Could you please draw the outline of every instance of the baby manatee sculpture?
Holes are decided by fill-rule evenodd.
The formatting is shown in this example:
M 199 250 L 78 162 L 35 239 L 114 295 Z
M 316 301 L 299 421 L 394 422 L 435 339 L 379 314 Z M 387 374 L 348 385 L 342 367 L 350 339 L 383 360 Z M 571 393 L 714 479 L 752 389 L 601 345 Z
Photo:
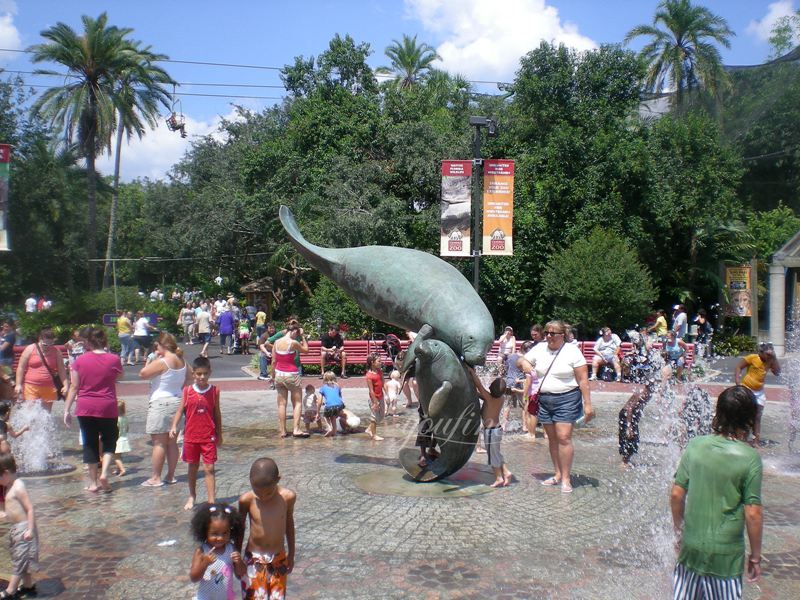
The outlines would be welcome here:
M 437 339 L 424 339 L 415 348 L 415 372 L 419 389 L 419 399 L 424 413 L 429 420 L 431 430 L 438 447 L 439 456 L 424 467 L 418 466 L 419 455 L 415 451 L 401 452 L 400 459 L 405 470 L 417 481 L 434 481 L 448 476 L 459 470 L 470 459 L 477 441 L 480 424 L 480 407 L 476 390 L 471 378 L 464 365 L 449 346 Z M 424 328 L 418 337 L 426 338 L 429 331 Z
M 338 285 L 370 316 L 404 329 L 418 331 L 419 335 L 408 350 L 402 368 L 404 373 L 414 368 L 420 391 L 420 401 L 424 412 L 429 417 L 441 455 L 424 469 L 417 465 L 417 457 L 401 450 L 401 462 L 408 473 L 418 481 L 434 481 L 455 473 L 466 463 L 474 450 L 480 424 L 480 411 L 476 390 L 463 364 L 482 365 L 494 339 L 494 325 L 489 311 L 468 281 L 452 266 L 435 256 L 418 250 L 381 246 L 345 248 L 325 248 L 309 243 L 302 235 L 289 208 L 282 205 L 279 212 L 281 222 L 295 248 L 310 263 Z
M 370 316 L 407 330 L 418 331 L 427 323 L 434 329 L 436 338 L 446 343 L 469 365 L 484 365 L 486 353 L 494 340 L 494 325 L 490 313 L 471 285 L 454 267 L 435 256 L 418 250 L 383 246 L 370 246 L 347 248 L 323 248 L 310 243 L 302 236 L 289 208 L 282 205 L 279 212 L 281 222 L 298 252 L 311 264 L 341 287 Z

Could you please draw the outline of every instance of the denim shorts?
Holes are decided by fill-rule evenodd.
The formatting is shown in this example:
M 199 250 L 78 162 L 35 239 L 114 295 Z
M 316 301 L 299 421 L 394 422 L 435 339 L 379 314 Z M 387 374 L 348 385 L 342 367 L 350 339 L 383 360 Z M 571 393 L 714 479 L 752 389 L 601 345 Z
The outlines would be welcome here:
M 574 389 L 566 392 L 556 394 L 543 392 L 539 394 L 539 406 L 538 419 L 541 424 L 563 423 L 574 423 L 582 416 L 583 412 L 582 394 L 579 388 Z

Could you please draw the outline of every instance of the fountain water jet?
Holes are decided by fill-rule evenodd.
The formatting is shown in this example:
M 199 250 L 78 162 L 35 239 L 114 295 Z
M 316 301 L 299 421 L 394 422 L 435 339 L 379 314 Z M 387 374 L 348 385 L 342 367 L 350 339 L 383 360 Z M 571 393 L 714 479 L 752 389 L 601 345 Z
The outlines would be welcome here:
M 28 426 L 30 430 L 19 437 L 11 441 L 13 454 L 20 474 L 25 476 L 52 475 L 72 471 L 74 467 L 63 462 L 57 440 L 57 433 L 54 419 L 50 413 L 43 408 L 40 401 L 26 401 L 16 405 L 12 412 L 11 423 L 16 430 Z

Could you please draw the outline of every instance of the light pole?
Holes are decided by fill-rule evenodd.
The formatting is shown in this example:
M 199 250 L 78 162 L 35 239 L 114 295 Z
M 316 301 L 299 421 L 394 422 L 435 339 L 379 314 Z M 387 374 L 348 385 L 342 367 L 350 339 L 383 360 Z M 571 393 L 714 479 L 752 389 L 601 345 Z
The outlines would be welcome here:
M 482 237 L 482 202 L 482 168 L 483 162 L 480 149 L 481 139 L 481 128 L 487 128 L 487 137 L 495 137 L 497 133 L 497 124 L 492 118 L 477 116 L 470 116 L 469 124 L 475 128 L 473 138 L 473 175 L 474 179 L 472 191 L 473 195 L 472 201 L 473 207 L 472 213 L 473 217 L 472 233 L 473 283 L 475 291 L 479 292 L 480 251 L 479 247 Z

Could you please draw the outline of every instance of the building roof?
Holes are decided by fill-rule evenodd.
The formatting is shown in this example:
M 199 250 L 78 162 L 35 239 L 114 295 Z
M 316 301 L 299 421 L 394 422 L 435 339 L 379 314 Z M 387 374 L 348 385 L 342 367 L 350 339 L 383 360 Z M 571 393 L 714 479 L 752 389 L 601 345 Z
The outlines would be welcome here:
M 244 285 L 240 288 L 240 292 L 244 293 L 267 292 L 273 291 L 273 281 L 271 277 L 263 277 L 265 278 L 258 279 Z
M 771 264 L 787 267 L 800 267 L 800 231 L 798 231 L 786 244 L 773 254 Z

